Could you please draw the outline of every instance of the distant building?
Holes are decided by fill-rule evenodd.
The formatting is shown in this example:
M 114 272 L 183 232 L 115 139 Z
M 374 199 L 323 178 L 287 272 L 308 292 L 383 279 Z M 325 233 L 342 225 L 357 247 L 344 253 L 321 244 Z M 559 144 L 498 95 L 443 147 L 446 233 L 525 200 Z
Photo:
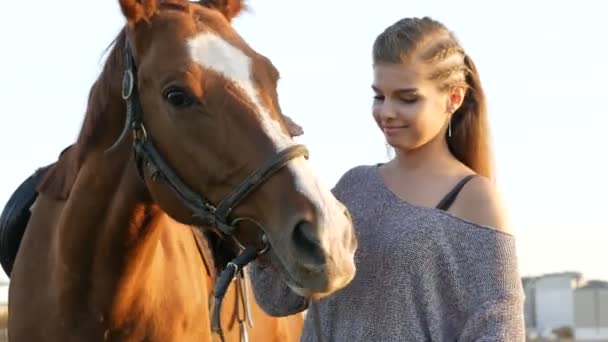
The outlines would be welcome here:
M 584 281 L 581 272 L 562 272 L 522 278 L 522 282 L 526 298 L 524 306 L 524 314 L 527 333 L 532 336 L 549 337 L 554 329 L 566 327 L 570 328 L 574 333 L 576 340 L 593 341 L 608 341 L 608 282 L 596 280 Z
M 582 274 L 578 272 L 564 272 L 547 274 L 535 277 L 526 277 L 522 279 L 526 299 L 524 311 L 527 331 L 540 336 L 549 336 L 553 330 L 562 327 L 568 327 L 573 328 L 575 320 L 574 313 L 574 290 L 580 286 L 582 281 Z
M 536 316 L 536 308 L 535 285 L 535 277 L 523 277 L 522 280 L 525 297 L 524 308 L 524 317 L 526 330 L 529 331 L 536 330 L 537 325 Z
M 583 339 L 587 341 L 600 340 L 604 341 L 608 339 L 608 282 L 604 281 L 589 281 L 583 286 L 575 290 L 574 295 L 575 300 L 574 309 L 575 320 L 574 325 L 575 336 L 579 339 Z

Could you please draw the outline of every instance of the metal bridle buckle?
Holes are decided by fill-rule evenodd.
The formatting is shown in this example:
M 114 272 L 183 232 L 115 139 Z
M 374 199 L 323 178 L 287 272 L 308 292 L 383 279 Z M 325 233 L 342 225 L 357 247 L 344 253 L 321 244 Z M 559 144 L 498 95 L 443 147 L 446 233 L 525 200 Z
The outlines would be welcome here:
M 231 226 L 235 227 L 239 222 L 244 221 L 250 222 L 259 228 L 262 233 L 261 241 L 263 245 L 261 249 L 257 251 L 257 255 L 260 256 L 266 253 L 270 248 L 270 244 L 267 236 L 264 230 L 262 225 L 257 221 L 250 218 L 243 217 L 241 218 L 236 218 L 231 222 Z M 241 250 L 245 250 L 246 248 L 237 238 L 234 234 L 230 234 L 231 238 L 237 245 Z
M 257 251 L 257 255 L 260 256 L 266 253 L 270 248 L 270 244 L 268 241 L 267 235 L 263 233 L 262 238 L 263 247 L 259 250 Z M 234 235 L 231 235 L 233 241 L 237 244 L 238 248 L 242 250 L 246 249 L 246 245 L 245 247 Z
M 233 273 L 236 274 L 237 274 L 237 273 L 240 269 L 238 265 L 237 265 L 233 262 L 228 262 L 225 268 L 227 269 L 232 267 L 234 269 Z
M 141 142 L 146 140 L 147 138 L 147 132 L 143 124 L 136 124 L 132 127 L 133 137 L 135 141 L 137 141 Z
M 128 100 L 131 96 L 133 92 L 134 84 L 134 76 L 132 70 L 125 70 L 123 78 L 122 87 L 122 97 L 124 100 Z

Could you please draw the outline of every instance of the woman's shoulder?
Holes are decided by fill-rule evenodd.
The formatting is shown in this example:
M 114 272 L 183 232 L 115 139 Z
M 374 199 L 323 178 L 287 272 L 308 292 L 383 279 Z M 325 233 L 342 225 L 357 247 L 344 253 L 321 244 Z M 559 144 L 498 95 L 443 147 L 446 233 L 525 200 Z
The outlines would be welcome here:
M 347 185 L 360 183 L 369 180 L 373 177 L 374 173 L 374 169 L 379 165 L 376 164 L 361 164 L 350 168 L 345 171 L 339 178 L 335 186 L 347 186 Z
M 507 215 L 506 208 L 502 197 L 496 185 L 489 179 L 485 177 L 477 175 L 469 180 L 460 192 L 450 211 L 455 216 L 476 225 L 490 228 L 502 233 L 513 235 L 513 231 Z
M 381 192 L 380 184 L 378 183 L 377 164 L 362 164 L 350 168 L 341 175 L 332 190 L 332 193 L 340 200 L 348 202 L 365 201 L 372 196 L 378 197 Z

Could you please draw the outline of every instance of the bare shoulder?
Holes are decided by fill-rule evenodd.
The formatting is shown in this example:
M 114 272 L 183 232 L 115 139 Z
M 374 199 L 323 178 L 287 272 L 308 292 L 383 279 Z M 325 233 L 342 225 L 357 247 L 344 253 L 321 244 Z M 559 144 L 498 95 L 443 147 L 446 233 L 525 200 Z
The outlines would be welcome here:
M 480 176 L 475 176 L 462 189 L 450 211 L 455 215 L 465 220 L 481 225 L 489 227 L 508 234 L 513 234 L 512 228 L 510 224 L 503 199 L 496 186 L 490 179 Z

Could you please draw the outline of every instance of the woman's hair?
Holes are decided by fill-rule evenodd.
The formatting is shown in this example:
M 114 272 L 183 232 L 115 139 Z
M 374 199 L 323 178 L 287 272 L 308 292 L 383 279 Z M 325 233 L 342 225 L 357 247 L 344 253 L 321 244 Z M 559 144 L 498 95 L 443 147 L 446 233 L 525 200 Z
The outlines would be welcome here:
M 451 136 L 446 138 L 449 149 L 455 157 L 480 175 L 493 179 L 492 162 L 489 140 L 489 131 L 485 97 L 481 84 L 478 72 L 472 60 L 464 51 L 454 34 L 441 23 L 428 17 L 422 18 L 406 18 L 398 21 L 384 30 L 375 40 L 373 46 L 373 64 L 392 63 L 409 63 L 414 55 L 424 62 L 438 67 L 435 71 L 430 74 L 430 78 L 437 83 L 440 90 L 446 91 L 455 86 L 462 85 L 466 87 L 466 93 L 462 105 L 451 117 Z M 449 58 L 460 55 L 463 58 Z

